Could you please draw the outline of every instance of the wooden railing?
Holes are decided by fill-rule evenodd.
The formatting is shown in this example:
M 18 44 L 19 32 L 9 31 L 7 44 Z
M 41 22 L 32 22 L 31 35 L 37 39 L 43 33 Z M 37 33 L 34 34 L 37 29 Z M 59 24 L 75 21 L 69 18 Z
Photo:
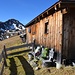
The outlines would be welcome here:
M 0 68 L 1 66 L 0 71 L 0 75 L 2 75 L 3 74 L 4 66 L 7 66 L 6 59 L 6 54 L 5 50 L 5 46 L 4 44 L 4 48 L 1 54 L 0 55 L 0 65 L 1 63 Z
M 2 52 L 0 55 L 0 64 L 3 64 L 0 66 L 2 66 L 0 70 L 0 75 L 3 75 L 4 66 L 8 67 L 7 66 L 7 62 L 6 61 L 7 55 L 7 51 L 13 50 L 25 47 L 30 46 L 34 47 L 34 43 L 29 43 L 31 44 L 24 44 L 19 46 L 15 46 L 8 48 L 5 47 L 5 44 Z

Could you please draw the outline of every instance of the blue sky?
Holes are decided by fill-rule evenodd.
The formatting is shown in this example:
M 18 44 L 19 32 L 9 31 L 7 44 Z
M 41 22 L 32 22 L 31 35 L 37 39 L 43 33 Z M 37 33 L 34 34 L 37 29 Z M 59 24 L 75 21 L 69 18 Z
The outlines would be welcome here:
M 59 0 L 0 0 L 0 21 L 4 21 L 3 22 L 9 19 L 13 18 L 18 20 L 25 25 L 26 24 L 38 15 L 44 11 L 56 2 Z

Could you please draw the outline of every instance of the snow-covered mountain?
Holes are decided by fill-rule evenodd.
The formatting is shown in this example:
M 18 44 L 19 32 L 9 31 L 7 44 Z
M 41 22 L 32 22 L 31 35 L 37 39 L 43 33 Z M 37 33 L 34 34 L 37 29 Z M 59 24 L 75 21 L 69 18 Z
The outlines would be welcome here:
M 25 29 L 24 25 L 17 20 L 13 19 L 9 19 L 8 21 L 4 22 L 0 22 L 0 31 L 11 30 L 24 30 Z

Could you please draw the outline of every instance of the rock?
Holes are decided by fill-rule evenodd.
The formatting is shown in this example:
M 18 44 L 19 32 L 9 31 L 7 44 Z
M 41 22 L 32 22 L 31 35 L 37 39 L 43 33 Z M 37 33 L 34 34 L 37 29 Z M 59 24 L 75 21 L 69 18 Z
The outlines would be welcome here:
M 38 65 L 35 61 L 32 65 L 33 67 L 37 67 Z
M 39 70 L 39 67 L 36 67 L 35 70 Z

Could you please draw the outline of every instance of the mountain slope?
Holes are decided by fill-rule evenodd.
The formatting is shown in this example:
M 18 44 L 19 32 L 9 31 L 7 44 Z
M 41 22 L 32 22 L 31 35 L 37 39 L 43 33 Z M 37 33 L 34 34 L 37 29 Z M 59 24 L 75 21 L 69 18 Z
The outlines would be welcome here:
M 21 23 L 17 20 L 13 19 L 10 19 L 5 22 L 0 22 L 0 29 L 1 31 L 10 30 L 16 30 L 19 29 L 17 30 L 25 29 L 23 24 Z

